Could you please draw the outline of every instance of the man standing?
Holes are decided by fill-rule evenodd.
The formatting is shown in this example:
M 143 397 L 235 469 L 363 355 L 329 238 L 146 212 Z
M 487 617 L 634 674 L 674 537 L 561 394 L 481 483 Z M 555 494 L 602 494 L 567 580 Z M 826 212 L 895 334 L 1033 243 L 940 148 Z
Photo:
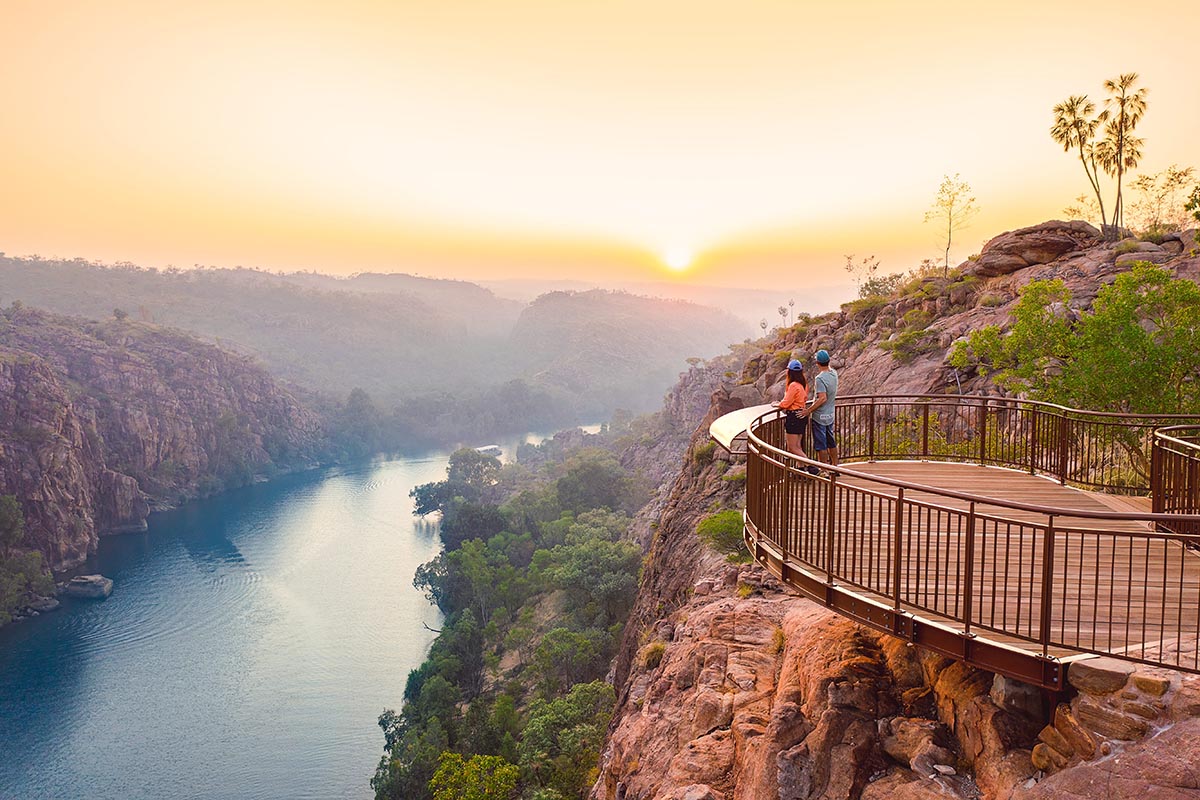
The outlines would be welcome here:
M 812 417 L 811 429 L 816 460 L 835 466 L 839 464 L 837 446 L 833 431 L 835 415 L 835 405 L 838 387 L 838 374 L 830 366 L 831 357 L 827 350 L 821 349 L 815 355 L 819 370 L 813 385 L 814 401 L 805 414 Z

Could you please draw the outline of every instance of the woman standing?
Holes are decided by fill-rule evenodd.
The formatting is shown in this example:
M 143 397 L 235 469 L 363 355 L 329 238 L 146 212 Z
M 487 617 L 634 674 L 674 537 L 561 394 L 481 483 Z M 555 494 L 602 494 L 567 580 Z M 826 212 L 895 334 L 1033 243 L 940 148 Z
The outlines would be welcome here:
M 802 362 L 793 358 L 787 365 L 787 382 L 783 400 L 773 405 L 785 411 L 784 426 L 787 451 L 799 456 L 805 456 L 802 444 L 802 439 L 807 427 L 808 419 L 800 414 L 807 404 L 807 389 Z

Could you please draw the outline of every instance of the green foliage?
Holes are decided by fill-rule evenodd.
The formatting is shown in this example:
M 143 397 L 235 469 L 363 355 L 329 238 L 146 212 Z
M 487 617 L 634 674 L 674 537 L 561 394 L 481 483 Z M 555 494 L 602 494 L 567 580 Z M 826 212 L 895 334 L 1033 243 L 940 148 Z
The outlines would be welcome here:
M 1114 255 L 1121 255 L 1136 252 L 1139 250 L 1139 241 L 1136 239 L 1126 239 L 1117 244 L 1113 249 Z
M 1193 220 L 1200 223 L 1200 183 L 1193 188 L 1184 206 L 1185 210 L 1191 213 Z
M 750 557 L 745 548 L 743 536 L 743 521 L 741 512 L 734 510 L 726 510 L 710 516 L 701 521 L 697 528 L 697 534 L 704 543 L 716 551 L 725 555 L 729 561 L 736 563 L 749 563 Z
M 693 457 L 696 463 L 701 466 L 706 465 L 711 462 L 715 453 L 717 445 L 715 441 L 709 440 L 696 446 L 693 451 Z
M 664 657 L 666 646 L 664 642 L 653 642 L 644 649 L 642 655 L 642 659 L 643 667 L 647 670 L 652 670 L 658 667 Z
M 613 456 L 602 451 L 586 450 L 571 457 L 567 464 L 567 473 L 556 482 L 558 501 L 563 510 L 579 512 L 600 508 L 632 512 L 641 505 L 639 501 L 641 497 L 633 480 Z
M 530 777 L 530 782 L 556 791 L 565 797 L 582 797 L 594 777 L 596 762 L 615 703 L 615 693 L 611 686 L 601 681 L 574 685 L 566 695 L 553 701 L 535 700 L 528 711 L 528 721 L 520 747 L 521 769 Z
M 1195 325 L 1196 309 L 1200 307 L 1200 287 L 1191 281 L 1173 278 L 1164 268 L 1140 262 L 1099 292 L 1091 310 L 1073 324 L 1067 311 L 1071 296 L 1061 281 L 1036 281 L 1025 286 L 1015 309 L 1012 331 L 1006 336 L 993 326 L 974 333 L 952 353 L 952 363 L 960 368 L 974 366 L 986 372 L 994 372 L 1001 383 L 1014 391 L 1027 391 L 1035 398 L 1081 408 L 1139 413 L 1193 413 L 1200 410 L 1200 329 Z
M 543 569 L 543 575 L 552 585 L 566 593 L 570 605 L 583 620 L 594 620 L 602 627 L 625 618 L 630 610 L 636 592 L 642 557 L 640 548 L 632 542 L 591 539 L 579 544 L 562 546 L 551 552 L 552 562 Z
M 520 774 L 519 768 L 499 756 L 475 755 L 466 760 L 460 753 L 442 752 L 438 767 L 429 784 L 433 800 L 509 800 L 515 795 Z
M 24 527 L 25 523 L 23 511 L 15 495 L 2 495 L 0 499 L 0 551 L 5 559 L 9 558 L 12 549 L 20 544 L 24 536 Z
M 425 486 L 417 501 L 442 511 L 445 551 L 419 569 L 413 582 L 443 609 L 447 618 L 424 663 L 409 674 L 402 713 L 388 712 L 381 718 L 387 749 L 373 782 L 378 797 L 430 799 L 439 787 L 450 792 L 471 769 L 472 756 L 492 756 L 521 767 L 516 789 L 524 796 L 576 797 L 593 778 L 597 752 L 607 717 L 596 723 L 594 709 L 554 738 L 531 749 L 530 727 L 547 708 L 562 717 L 561 703 L 574 685 L 587 686 L 605 674 L 635 595 L 642 557 L 639 547 L 625 539 L 631 519 L 621 510 L 634 508 L 642 500 L 638 485 L 607 450 L 558 451 L 539 471 L 521 463 L 493 470 L 471 450 L 456 457 L 445 481 Z M 430 783 L 445 751 L 461 758 L 449 761 L 440 783 Z M 641 429 L 630 424 L 630 436 L 641 436 Z
M 54 591 L 54 580 L 47 574 L 39 552 L 16 553 L 12 550 L 20 545 L 24 536 L 24 514 L 15 495 L 2 495 L 0 499 L 0 626 L 9 622 L 14 611 L 20 608 L 35 595 L 52 595 Z
M 985 294 L 981 297 L 979 302 L 981 306 L 988 308 L 997 307 L 1004 304 L 1007 300 L 1005 296 L 999 293 L 994 292 L 990 292 Z
M 904 273 L 892 273 L 884 276 L 874 276 L 864 281 L 859 287 L 859 297 L 865 299 L 870 298 L 887 297 L 893 294 L 904 281 Z
M 909 363 L 919 355 L 933 351 L 937 346 L 937 334 L 924 328 L 909 328 L 898 333 L 895 338 L 880 343 L 880 348 L 891 353 L 894 359 L 902 363 Z

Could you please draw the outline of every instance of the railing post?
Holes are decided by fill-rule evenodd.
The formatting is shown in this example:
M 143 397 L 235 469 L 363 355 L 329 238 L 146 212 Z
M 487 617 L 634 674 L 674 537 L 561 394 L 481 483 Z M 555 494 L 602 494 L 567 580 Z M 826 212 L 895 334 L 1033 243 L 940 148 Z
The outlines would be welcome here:
M 1151 470 L 1150 489 L 1153 513 L 1163 513 L 1164 507 L 1162 478 L 1163 480 L 1163 456 L 1156 430 L 1151 432 Z
M 897 496 L 896 514 L 894 526 L 893 557 L 893 594 L 894 610 L 901 611 L 901 574 L 902 562 L 903 526 L 904 487 L 897 487 Z
M 1054 570 L 1055 542 L 1055 534 L 1054 515 L 1049 515 L 1047 523 L 1043 548 L 1043 560 L 1039 638 L 1042 645 L 1042 656 L 1047 658 L 1051 637 L 1052 611 L 1052 593 Z
M 831 586 L 835 585 L 834 574 L 834 551 L 835 505 L 837 473 L 830 473 L 827 486 L 826 511 L 826 561 L 827 583 Z
M 921 454 L 922 458 L 927 458 L 929 453 L 928 443 L 929 433 L 929 405 L 928 401 L 922 401 L 922 449 Z
M 875 402 L 873 396 L 868 407 L 869 412 L 868 427 L 868 459 L 873 461 L 875 458 Z
M 1030 427 L 1028 451 L 1027 455 L 1028 465 L 1028 470 L 1030 474 L 1035 474 L 1038 460 L 1037 455 L 1037 447 L 1038 441 L 1037 432 L 1039 416 L 1039 412 L 1037 406 L 1032 406 L 1030 412 Z
M 1059 477 L 1060 485 L 1065 485 L 1068 471 L 1068 439 L 1069 425 L 1070 421 L 1064 413 L 1059 416 L 1057 449 L 1058 457 Z
M 964 633 L 970 634 L 973 614 L 974 568 L 975 558 L 976 514 L 976 504 L 973 500 L 969 505 L 967 524 L 964 581 L 964 601 L 963 605 Z
M 979 409 L 979 418 L 977 427 L 979 434 L 979 462 L 981 466 L 986 464 L 987 434 L 986 426 L 987 424 L 987 411 L 986 400 L 980 402 Z

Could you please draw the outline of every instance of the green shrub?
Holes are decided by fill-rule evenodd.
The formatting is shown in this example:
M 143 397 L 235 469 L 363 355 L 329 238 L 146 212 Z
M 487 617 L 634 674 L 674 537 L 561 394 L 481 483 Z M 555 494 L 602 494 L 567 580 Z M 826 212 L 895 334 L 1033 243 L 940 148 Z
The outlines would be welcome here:
M 1154 227 L 1145 231 L 1138 237 L 1140 241 L 1160 244 L 1164 241 L 1168 232 L 1166 229 Z
M 1121 255 L 1138 251 L 1139 247 L 1139 242 L 1135 239 L 1126 239 L 1116 245 L 1113 252 L 1117 255 Z
M 934 351 L 937 346 L 937 338 L 935 333 L 923 328 L 916 328 L 903 331 L 893 340 L 882 342 L 880 347 L 891 354 L 893 358 L 901 363 L 909 363 L 919 355 Z
M 696 446 L 693 452 L 695 463 L 701 467 L 708 464 L 712 461 L 717 446 L 715 441 L 710 440 Z
M 989 292 L 980 299 L 980 305 L 984 307 L 997 307 L 1005 303 L 1006 299 L 1002 294 L 991 292 Z
M 737 585 L 736 594 L 741 599 L 745 599 L 749 597 L 754 593 L 755 589 L 753 586 L 745 583 L 740 583 Z
M 933 315 L 929 312 L 919 308 L 913 308 L 904 314 L 902 321 L 903 326 L 910 329 L 917 328 L 923 328 L 929 324 L 933 319 Z
M 655 642 L 648 645 L 644 650 L 642 656 L 642 661 L 643 665 L 646 670 L 652 670 L 658 667 L 661 663 L 665 653 L 665 643 L 661 642 Z
M 751 560 L 744 546 L 742 513 L 735 510 L 725 510 L 712 515 L 701 521 L 697 528 L 697 534 L 704 543 L 716 551 L 725 555 L 731 563 L 747 563 Z

